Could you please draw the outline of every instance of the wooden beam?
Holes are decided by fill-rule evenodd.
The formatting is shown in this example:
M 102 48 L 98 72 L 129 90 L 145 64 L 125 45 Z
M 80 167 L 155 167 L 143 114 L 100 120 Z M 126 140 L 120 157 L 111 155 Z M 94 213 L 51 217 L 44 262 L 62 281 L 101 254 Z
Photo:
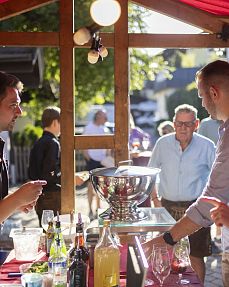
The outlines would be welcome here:
M 59 46 L 59 33 L 57 32 L 0 32 L 0 45 L 3 46 L 14 46 L 18 47 L 22 46 L 26 47 L 27 46 L 33 46 L 38 47 L 36 46 L 51 47 L 55 47 Z
M 101 147 L 107 149 L 114 149 L 114 135 L 103 135 L 99 136 L 87 135 L 78 135 L 74 137 L 74 145 L 75 149 L 101 149 Z
M 185 34 L 180 35 L 168 34 L 129 34 L 129 47 L 136 48 L 222 48 L 229 47 L 229 41 L 224 41 L 217 38 L 215 34 L 195 34 L 189 35 L 191 34 L 183 35 Z
M 100 35 L 98 36 L 100 36 L 102 40 L 102 44 L 106 47 L 109 48 L 114 47 L 114 33 L 106 32 L 102 32 L 98 34 Z M 78 45 L 74 43 L 74 47 L 76 48 L 80 48 L 84 47 L 89 48 L 91 47 L 91 41 L 89 41 L 89 42 L 83 45 Z
M 175 0 L 165 0 L 161 1 L 157 0 L 131 0 L 131 2 L 157 12 L 184 22 L 191 25 L 198 27 L 209 33 L 216 33 L 221 32 L 222 26 L 225 23 L 217 17 L 194 7 L 192 7 L 184 3 L 179 2 Z
M 129 157 L 129 151 L 128 147 L 129 137 L 129 65 L 128 42 L 128 1 L 124 0 L 118 0 L 122 8 L 122 12 L 119 21 L 115 24 L 114 37 L 114 67 L 115 89 L 115 158 L 116 164 L 120 161 L 127 160 Z
M 11 0 L 0 4 L 0 19 L 1 21 L 21 14 L 32 10 L 43 6 L 57 1 L 58 0 Z
M 128 42 L 129 48 L 182 48 L 187 47 L 192 48 L 224 47 L 228 47 L 229 43 L 221 40 L 217 38 L 215 34 L 189 34 L 185 35 L 177 34 L 144 34 L 132 33 L 128 35 L 129 44 Z M 59 47 L 59 32 L 0 32 L 0 45 L 2 46 L 29 47 L 27 46 L 35 47 L 39 46 L 44 47 Z M 109 48 L 114 47 L 114 33 L 100 33 L 103 45 Z M 79 48 L 90 48 L 91 44 L 89 43 L 82 46 L 78 46 L 73 43 L 74 47 Z
M 73 14 L 74 8 L 73 6 L 74 0 L 60 0 L 60 96 L 61 118 L 61 213 L 68 213 L 75 208 L 75 187 L 74 183 L 75 165 L 74 138 L 75 116 L 74 106 L 75 108 L 74 97 L 74 55 L 73 42 L 72 38 L 74 25 L 73 20 L 74 19 Z

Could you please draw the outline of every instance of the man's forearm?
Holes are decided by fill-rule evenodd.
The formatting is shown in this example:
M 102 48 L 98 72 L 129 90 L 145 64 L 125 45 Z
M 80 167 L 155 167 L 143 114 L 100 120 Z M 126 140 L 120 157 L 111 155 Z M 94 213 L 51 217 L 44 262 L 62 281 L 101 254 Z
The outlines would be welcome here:
M 0 201 L 0 211 L 1 209 L 0 218 L 0 223 L 1 223 L 5 220 L 15 211 L 16 211 L 17 207 L 17 200 L 14 199 L 14 194 L 11 194 L 9 195 Z
M 199 225 L 192 221 L 188 216 L 184 215 L 170 230 L 170 232 L 174 241 L 178 241 L 182 238 L 193 233 L 201 228 L 202 226 Z

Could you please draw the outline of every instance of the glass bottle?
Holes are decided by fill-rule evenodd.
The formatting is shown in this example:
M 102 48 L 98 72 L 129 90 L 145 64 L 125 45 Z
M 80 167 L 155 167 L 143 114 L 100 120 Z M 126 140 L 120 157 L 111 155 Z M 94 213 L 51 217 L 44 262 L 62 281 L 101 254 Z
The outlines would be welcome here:
M 75 252 L 74 258 L 69 268 L 69 287 L 86 287 L 88 286 L 87 273 L 88 268 L 87 263 L 85 263 L 82 257 L 82 250 L 80 249 L 76 249 Z
M 94 287 L 110 287 L 119 286 L 120 282 L 120 254 L 119 249 L 117 245 L 112 236 L 110 229 L 110 220 L 104 220 L 102 234 L 95 248 L 94 255 Z
M 48 227 L 46 233 L 46 255 L 49 256 L 50 254 L 50 250 L 52 242 L 54 238 L 55 233 L 54 231 L 53 222 L 51 221 L 49 222 L 48 223 Z
M 58 238 L 54 240 L 56 240 L 56 244 L 54 246 L 54 251 L 53 255 L 50 256 L 48 262 L 48 272 L 52 274 L 53 276 L 53 287 L 67 287 L 67 256 L 64 254 L 62 252 L 60 239 Z
M 84 262 L 88 263 L 89 259 L 89 251 L 87 247 L 85 245 L 84 232 L 83 227 L 83 223 L 76 223 L 76 233 L 74 242 L 74 246 L 70 249 L 68 253 L 69 262 L 70 264 L 73 259 L 75 254 L 75 252 L 77 249 L 81 249 L 82 253 L 82 258 L 84 261 Z
M 61 241 L 60 242 L 61 252 L 66 255 L 67 255 L 67 250 L 66 246 L 61 229 L 61 223 L 59 219 L 59 214 L 57 211 L 57 219 L 55 228 L 55 232 L 53 240 L 51 246 L 50 251 L 50 255 L 51 257 L 54 253 L 55 247 L 57 240 L 57 239 Z

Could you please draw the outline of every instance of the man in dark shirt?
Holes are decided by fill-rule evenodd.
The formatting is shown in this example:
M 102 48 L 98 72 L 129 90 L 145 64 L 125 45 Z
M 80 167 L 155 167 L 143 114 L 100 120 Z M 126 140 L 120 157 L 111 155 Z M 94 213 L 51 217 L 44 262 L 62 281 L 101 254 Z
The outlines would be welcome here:
M 47 181 L 47 185 L 44 187 L 42 196 L 40 196 L 37 204 L 36 209 L 39 219 L 41 219 L 43 209 L 51 209 L 55 212 L 60 211 L 61 206 L 60 185 L 61 181 L 60 162 L 60 144 L 58 140 L 60 133 L 60 109 L 57 107 L 47 107 L 43 112 L 41 121 L 42 121 L 43 132 L 42 137 L 37 140 L 34 145 L 32 149 L 30 154 L 29 165 L 29 175 L 30 179 L 35 180 L 42 178 Z
M 51 209 L 55 212 L 60 211 L 61 205 L 61 198 L 60 194 L 61 188 L 60 183 L 61 183 L 60 160 L 60 144 L 58 140 L 60 133 L 60 109 L 57 107 L 48 107 L 43 111 L 41 122 L 42 122 L 43 132 L 42 136 L 35 143 L 30 153 L 29 166 L 29 175 L 30 179 L 35 180 L 42 178 L 47 181 L 47 185 L 44 187 L 43 192 L 38 201 L 36 206 L 36 210 L 39 218 L 41 220 L 42 213 L 43 209 Z
M 8 217 L 17 210 L 28 212 L 35 205 L 38 198 L 42 191 L 42 186 L 46 184 L 46 181 L 38 180 L 40 181 L 32 181 L 27 183 L 23 185 L 12 194 L 8 195 L 8 168 L 3 154 L 4 142 L 2 138 L 0 138 L 0 225 Z M 0 131 L 12 131 L 17 118 L 21 115 L 22 111 L 20 105 L 21 100 L 20 97 L 20 93 L 23 89 L 23 85 L 18 78 L 12 75 L 0 72 Z

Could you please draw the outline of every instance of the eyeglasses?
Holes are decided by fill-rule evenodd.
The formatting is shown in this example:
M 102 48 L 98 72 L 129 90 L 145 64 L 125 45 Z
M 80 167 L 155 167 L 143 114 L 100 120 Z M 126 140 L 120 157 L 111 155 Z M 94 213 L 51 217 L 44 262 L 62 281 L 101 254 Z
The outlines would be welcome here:
M 192 120 L 194 121 L 181 122 L 183 121 L 175 121 L 174 124 L 178 127 L 182 127 L 184 125 L 186 127 L 191 127 L 195 125 L 196 120 Z

